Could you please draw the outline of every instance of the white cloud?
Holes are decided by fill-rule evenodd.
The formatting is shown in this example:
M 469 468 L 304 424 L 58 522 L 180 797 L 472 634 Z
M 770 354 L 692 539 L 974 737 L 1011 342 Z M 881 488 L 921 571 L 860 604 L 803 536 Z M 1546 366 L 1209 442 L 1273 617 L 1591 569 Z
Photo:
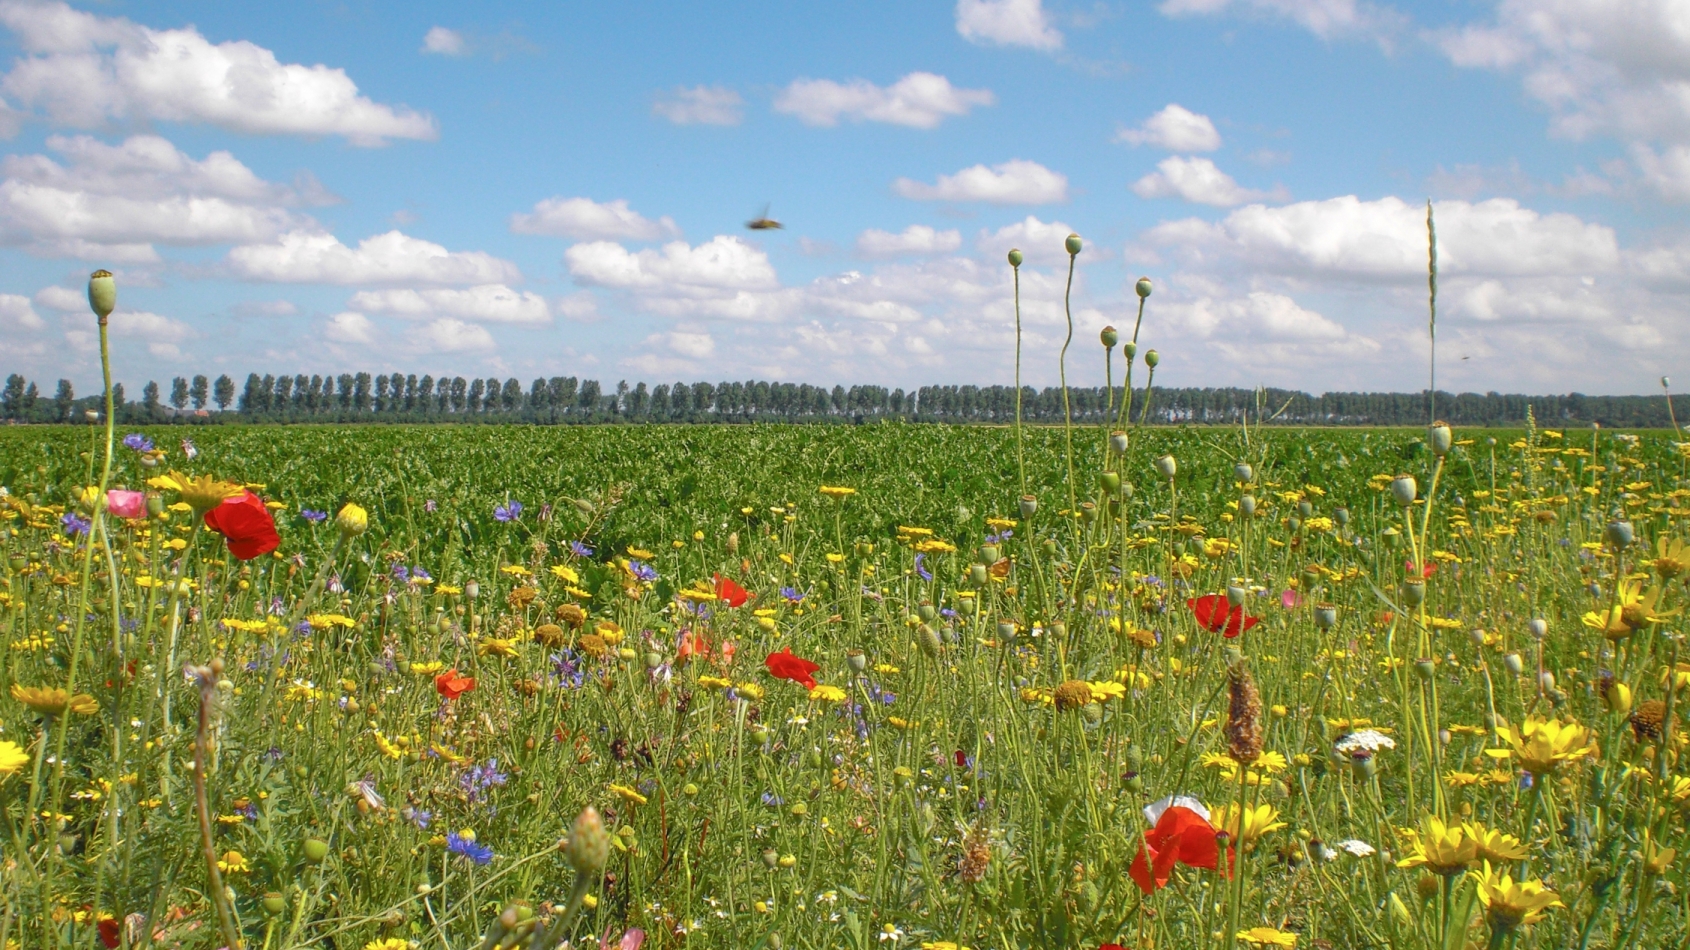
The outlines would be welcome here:
M 538 202 L 531 212 L 512 214 L 508 225 L 514 233 L 567 237 L 582 240 L 630 240 L 651 241 L 680 236 L 680 230 L 668 215 L 653 221 L 632 210 L 625 199 L 601 203 L 582 197 L 553 197 Z
M 375 343 L 377 339 L 377 332 L 374 324 L 363 314 L 350 311 L 333 314 L 324 330 L 325 338 L 334 342 L 359 345 Z
M 1067 177 L 1035 162 L 1018 159 L 990 167 L 978 164 L 951 175 L 941 175 L 933 186 L 902 177 L 893 183 L 894 190 L 901 196 L 916 200 L 938 200 L 958 202 L 981 201 L 999 204 L 1039 204 L 1063 202 L 1067 200 Z
M 1068 257 L 1064 242 L 1073 229 L 1061 221 L 1044 222 L 1030 215 L 1022 221 L 1005 226 L 993 232 L 982 231 L 977 241 L 978 250 L 992 262 L 1004 261 L 1009 250 L 1018 249 L 1022 251 L 1025 259 L 1035 264 L 1050 264 L 1065 263 Z
M 74 290 L 60 286 L 52 285 L 42 289 L 35 294 L 34 303 L 49 309 L 61 312 L 77 312 L 90 307 L 85 292 Z
M 703 124 L 708 125 L 733 126 L 743 122 L 743 100 L 737 91 L 726 87 L 701 85 L 696 87 L 680 87 L 657 99 L 653 105 L 653 113 L 679 125 Z
M 597 297 L 589 291 L 583 290 L 557 298 L 552 303 L 552 308 L 555 313 L 567 320 L 582 323 L 596 322 L 604 316 L 599 312 Z
M 0 293 L 0 329 L 8 329 L 39 330 L 45 328 L 45 323 L 34 310 L 29 298 L 21 295 Z
M 1132 185 L 1132 190 L 1141 197 L 1149 199 L 1176 197 L 1186 201 L 1220 207 L 1231 207 L 1251 201 L 1280 196 L 1278 192 L 1263 192 L 1244 188 L 1207 158 L 1170 156 L 1157 164 L 1158 171 L 1148 174 Z
M 1358 35 L 1372 37 L 1384 42 L 1407 25 L 1407 18 L 1395 10 L 1359 0 L 1164 0 L 1157 9 L 1169 17 L 1221 14 L 1237 7 L 1253 15 L 1288 19 L 1322 39 L 1330 39 Z
M 958 34 L 973 43 L 984 45 L 1021 46 L 1043 51 L 1055 51 L 1063 46 L 1063 35 L 1052 26 L 1040 0 L 958 0 L 955 10 L 955 24 Z
M 409 337 L 410 341 L 426 352 L 447 353 L 488 351 L 495 348 L 495 342 L 485 327 L 455 319 L 441 318 L 410 332 Z
M 435 317 L 454 317 L 472 321 L 537 326 L 550 325 L 552 317 L 546 298 L 532 292 L 520 292 L 500 283 L 460 289 L 397 289 L 357 292 L 348 302 L 348 308 L 365 313 L 378 313 L 410 319 L 425 319 Z
M 1671 146 L 1658 151 L 1644 144 L 1635 144 L 1630 152 L 1641 174 L 1644 185 L 1668 200 L 1680 202 L 1690 202 L 1690 146 L 1684 145 Z
M 1392 196 L 1370 202 L 1346 196 L 1275 207 L 1250 205 L 1213 224 L 1195 219 L 1162 223 L 1146 234 L 1154 245 L 1174 248 L 1187 263 L 1211 266 L 1223 256 L 1261 268 L 1366 281 L 1424 282 L 1426 270 L 1426 209 Z M 1450 275 L 1553 275 L 1609 273 L 1619 267 L 1620 255 L 1614 230 L 1564 213 L 1540 214 L 1509 198 L 1479 202 L 1449 201 L 1435 203 L 1440 273 Z
M 762 290 L 776 287 L 778 280 L 766 254 L 737 237 L 721 235 L 695 247 L 677 240 L 659 248 L 632 252 L 614 242 L 598 241 L 573 245 L 564 254 L 569 271 L 579 283 L 616 289 L 645 290 L 668 288 L 682 293 L 712 295 L 743 290 Z
M 934 254 L 954 251 L 961 246 L 961 233 L 956 230 L 939 231 L 929 226 L 916 224 L 908 227 L 901 233 L 894 234 L 883 230 L 871 229 L 863 231 L 855 240 L 858 253 L 868 257 L 892 257 L 909 254 Z
M 463 35 L 457 31 L 438 25 L 431 28 L 426 34 L 419 53 L 458 56 L 465 52 L 465 41 Z
M 73 9 L 64 3 L 0 2 L 0 23 L 10 29 L 24 54 L 0 81 L 0 93 L 27 111 L 64 127 L 97 128 L 112 122 L 199 122 L 249 134 L 341 135 L 356 146 L 378 146 L 390 139 L 434 139 L 438 132 L 431 116 L 405 108 L 380 104 L 358 94 L 357 85 L 339 68 L 280 63 L 272 51 L 247 41 L 210 42 L 193 27 L 157 31 L 121 18 L 105 18 Z
M 49 136 L 46 145 L 59 159 L 39 154 L 6 156 L 0 165 L 0 243 L 24 246 L 33 253 L 117 262 L 157 261 L 152 243 L 195 245 L 268 240 L 287 228 L 311 225 L 311 219 L 290 209 L 316 200 L 293 187 L 263 180 L 226 151 L 216 151 L 197 161 L 157 135 L 135 135 L 114 146 L 87 136 Z
M 518 281 L 521 275 L 515 264 L 478 251 L 452 252 L 437 244 L 405 235 L 397 230 L 363 239 L 354 250 L 326 232 L 299 230 L 285 233 L 272 243 L 241 245 L 230 250 L 226 264 L 233 276 L 249 280 L 295 283 L 318 283 L 344 285 L 373 284 L 410 284 L 461 285 L 500 284 Z
M 1116 136 L 1116 140 L 1136 145 L 1147 144 L 1170 151 L 1193 152 L 1217 150 L 1222 144 L 1221 137 L 1208 116 L 1192 112 L 1177 104 L 1170 103 L 1135 129 L 1123 129 Z
M 133 341 L 146 346 L 148 353 L 157 358 L 172 361 L 184 358 L 179 344 L 198 338 L 200 334 L 190 325 L 182 321 L 151 312 L 120 309 L 113 312 L 109 319 L 109 333 L 113 340 L 123 343 Z M 86 354 L 97 353 L 99 344 L 97 327 L 93 313 L 85 308 L 78 312 L 64 314 L 65 337 L 74 349 Z
M 793 115 L 811 126 L 835 126 L 842 117 L 858 121 L 874 121 L 926 129 L 934 128 L 947 117 L 966 115 L 973 107 L 994 105 L 996 100 L 991 90 L 957 88 L 946 77 L 926 72 L 912 72 L 888 87 L 880 87 L 860 78 L 843 83 L 828 80 L 799 79 L 792 82 L 773 102 L 776 111 Z
M 715 354 L 716 342 L 705 328 L 692 325 L 684 325 L 669 332 L 655 335 L 647 339 L 647 344 L 660 343 L 676 354 L 686 359 L 703 360 Z

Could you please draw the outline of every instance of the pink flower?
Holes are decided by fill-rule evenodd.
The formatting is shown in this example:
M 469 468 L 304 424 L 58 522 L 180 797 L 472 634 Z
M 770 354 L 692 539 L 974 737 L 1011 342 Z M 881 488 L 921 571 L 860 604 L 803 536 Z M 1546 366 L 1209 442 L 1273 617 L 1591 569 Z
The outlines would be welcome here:
M 109 490 L 107 494 L 107 507 L 111 515 L 122 518 L 142 518 L 146 516 L 146 500 L 143 492 L 128 490 Z
M 1293 609 L 1299 607 L 1302 603 L 1303 599 L 1298 591 L 1291 589 L 1286 589 L 1282 594 L 1280 599 L 1282 606 L 1286 609 Z

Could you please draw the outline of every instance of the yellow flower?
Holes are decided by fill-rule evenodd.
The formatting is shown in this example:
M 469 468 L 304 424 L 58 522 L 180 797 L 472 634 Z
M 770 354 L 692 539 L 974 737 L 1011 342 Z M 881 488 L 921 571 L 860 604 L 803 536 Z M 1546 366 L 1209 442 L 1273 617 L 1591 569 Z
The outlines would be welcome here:
M 643 560 L 650 560 L 655 556 L 654 553 L 647 550 L 635 547 L 630 547 L 625 550 L 628 557 Z
M 411 944 L 408 940 L 397 937 L 373 940 L 364 946 L 362 950 L 410 950 Z
M 910 538 L 924 537 L 928 537 L 932 535 L 933 531 L 927 528 L 899 525 L 896 532 L 900 537 L 906 540 Z
M 609 790 L 631 804 L 644 804 L 649 800 L 632 787 L 616 784 L 610 784 Z
M 1518 729 L 1505 725 L 1499 725 L 1496 730 L 1498 736 L 1510 744 L 1510 749 L 1487 749 L 1485 754 L 1499 759 L 1517 756 L 1523 769 L 1536 777 L 1553 772 L 1563 763 L 1577 761 L 1596 752 L 1589 730 L 1571 721 L 1563 724 L 1558 720 L 1529 717 Z
M 844 700 L 847 694 L 841 689 L 831 685 L 821 684 L 809 690 L 809 698 L 814 701 L 827 702 L 838 702 Z
M 701 675 L 698 679 L 698 683 L 700 687 L 710 689 L 725 689 L 733 685 L 731 680 L 725 678 L 706 675 Z
M 1477 858 L 1483 861 L 1501 863 L 1505 861 L 1518 861 L 1526 858 L 1529 853 L 1521 840 L 1511 835 L 1492 829 L 1488 829 L 1475 822 L 1463 822 L 1461 828 L 1462 834 L 1474 843 Z
M 613 646 L 621 641 L 625 635 L 623 629 L 613 621 L 603 620 L 598 623 L 595 628 L 597 634 L 609 645 Z
M 182 501 L 190 506 L 198 517 L 229 498 L 241 495 L 244 490 L 238 485 L 220 480 L 208 475 L 194 479 L 173 470 L 166 475 L 148 479 L 149 486 L 162 490 L 179 492 Z
M 379 751 L 388 758 L 397 760 L 404 757 L 404 750 L 397 746 L 378 730 L 374 732 L 374 739 Z
M 1089 682 L 1093 702 L 1103 703 L 1113 699 L 1119 699 L 1125 697 L 1126 689 L 1122 683 L 1115 681 L 1104 681 L 1102 682 Z
M 857 493 L 857 489 L 849 487 L 837 486 L 828 486 L 824 485 L 819 488 L 819 492 L 823 495 L 836 500 L 841 500 L 849 496 Z
M 1209 538 L 1204 541 L 1203 553 L 1210 558 L 1219 558 L 1228 554 L 1233 548 L 1232 542 L 1225 538 Z
M 38 714 L 56 718 L 64 716 L 67 712 L 83 715 L 95 713 L 98 707 L 93 697 L 87 694 L 70 695 L 64 689 L 39 687 L 23 687 L 14 683 L 11 688 L 12 697 Z
M 484 639 L 477 644 L 477 655 L 482 656 L 494 655 L 508 657 L 514 657 L 518 655 L 514 639 L 505 639 L 490 637 Z
M 532 572 L 527 568 L 521 565 L 505 565 L 498 570 L 511 576 L 520 577 L 531 576 Z
M 347 503 L 336 516 L 336 524 L 343 539 L 350 539 L 364 533 L 368 528 L 368 512 L 357 504 Z
M 737 692 L 746 699 L 752 701 L 757 701 L 763 698 L 765 694 L 764 688 L 754 682 L 742 682 L 736 685 Z
M 418 662 L 413 661 L 410 665 L 410 670 L 413 674 L 422 675 L 431 675 L 439 672 L 445 668 L 443 661 L 438 661 Z
M 1266 927 L 1256 927 L 1246 931 L 1241 931 L 1236 934 L 1237 939 L 1254 946 L 1294 948 L 1297 943 L 1297 934 Z
M 10 741 L 0 741 L 0 778 L 17 773 L 31 762 L 31 756 L 17 744 Z
M 937 538 L 927 538 L 914 544 L 912 549 L 918 553 L 933 554 L 954 553 L 957 549 L 953 544 Z
M 234 874 L 245 873 L 250 870 L 250 866 L 244 857 L 239 851 L 229 850 L 217 862 L 218 869 L 226 874 Z
M 356 626 L 356 622 L 353 618 L 339 614 L 312 614 L 307 617 L 307 621 L 313 630 L 320 631 L 327 630 L 337 626 L 350 629 Z
M 1264 804 L 1251 808 L 1230 804 L 1215 809 L 1211 822 L 1216 829 L 1228 833 L 1235 842 L 1241 840 L 1247 848 L 1264 834 L 1285 827 L 1286 823 L 1277 821 L 1278 811 L 1271 805 Z M 1239 826 L 1242 816 L 1242 834 Z
M 1407 832 L 1413 843 L 1413 851 L 1396 864 L 1401 868 L 1423 867 L 1432 872 L 1446 877 L 1461 873 L 1478 860 L 1477 843 L 1465 835 L 1460 826 L 1447 826 L 1435 816 L 1428 815 L 1421 830 Z
M 568 584 L 578 584 L 580 580 L 578 573 L 572 568 L 566 565 L 555 565 L 550 568 L 550 573 L 562 581 Z
M 1564 907 L 1555 892 L 1546 889 L 1541 880 L 1515 881 L 1510 874 L 1495 872 L 1487 861 L 1481 871 L 1472 872 L 1481 901 L 1487 912 L 1487 920 L 1493 929 L 1505 933 L 1511 932 L 1522 925 L 1534 923 L 1543 918 L 1543 910 L 1554 907 Z

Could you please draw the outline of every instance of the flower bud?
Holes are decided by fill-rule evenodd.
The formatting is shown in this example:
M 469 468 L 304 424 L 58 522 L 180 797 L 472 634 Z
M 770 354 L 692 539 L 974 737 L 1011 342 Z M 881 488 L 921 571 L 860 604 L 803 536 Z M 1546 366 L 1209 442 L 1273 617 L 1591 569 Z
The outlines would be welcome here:
M 1159 363 L 1159 353 L 1154 349 L 1150 349 L 1145 354 L 1145 364 L 1153 370 Z
M 347 503 L 336 516 L 336 524 L 344 540 L 349 540 L 366 532 L 368 528 L 368 515 L 365 509 L 355 504 Z
M 568 860 L 578 874 L 594 877 L 601 874 L 608 860 L 610 844 L 601 816 L 595 808 L 588 806 L 575 819 L 564 849 Z
M 1238 462 L 1234 468 L 1234 475 L 1236 480 L 1241 483 L 1248 484 L 1252 482 L 1254 477 L 1253 467 L 1249 464 L 1245 462 Z
M 1129 440 L 1127 434 L 1123 431 L 1113 431 L 1109 437 L 1109 445 L 1111 450 L 1117 454 L 1124 454 L 1127 450 L 1129 446 Z M 1132 343 L 1127 345 L 1131 347 Z
M 737 532 L 730 532 L 726 539 L 725 545 L 729 554 L 735 555 L 739 554 L 740 540 Z
M 92 272 L 88 285 L 88 297 L 91 308 L 96 315 L 100 324 L 105 324 L 115 308 L 116 296 L 115 282 L 111 273 L 103 269 Z
M 1617 682 L 1608 686 L 1603 696 L 1604 703 L 1609 710 L 1623 717 L 1630 712 L 1632 705 L 1632 692 L 1626 684 Z
M 1008 261 L 1013 268 L 1019 268 L 1024 260 L 1024 254 L 1018 249 L 1012 248 L 1008 253 L 1007 257 Z
M 1153 468 L 1164 478 L 1171 480 L 1177 475 L 1177 460 L 1170 454 L 1164 454 L 1153 460 Z
M 1434 455 L 1441 458 L 1449 452 L 1452 444 L 1452 433 L 1448 424 L 1438 420 L 1429 427 L 1427 441 Z
M 1080 236 L 1075 233 L 1070 233 L 1065 240 L 1064 245 L 1067 252 L 1071 257 L 1076 255 L 1082 251 L 1082 242 Z
M 1119 339 L 1119 335 L 1116 329 L 1112 325 L 1104 327 L 1100 334 L 1100 342 L 1108 349 L 1113 349 L 1117 344 Z
M 1146 277 L 1140 277 L 1136 283 L 1135 288 L 1138 297 L 1142 299 L 1151 295 L 1152 291 L 1152 282 L 1150 278 Z
M 1629 546 L 1634 541 L 1635 537 L 1633 526 L 1627 521 L 1619 520 L 1609 524 L 1605 531 L 1605 538 L 1612 547 L 1622 550 Z
M 1022 495 L 1019 501 L 1019 512 L 1023 520 L 1030 520 L 1036 512 L 1037 508 L 1037 502 L 1035 497 L 1031 495 Z
M 1416 481 L 1412 475 L 1402 474 L 1397 476 L 1391 483 L 1390 490 L 1394 500 L 1402 507 L 1411 506 L 1416 499 L 1418 490 Z
M 921 623 L 917 629 L 917 642 L 921 652 L 930 657 L 936 657 L 941 649 L 941 642 L 935 630 L 928 623 Z

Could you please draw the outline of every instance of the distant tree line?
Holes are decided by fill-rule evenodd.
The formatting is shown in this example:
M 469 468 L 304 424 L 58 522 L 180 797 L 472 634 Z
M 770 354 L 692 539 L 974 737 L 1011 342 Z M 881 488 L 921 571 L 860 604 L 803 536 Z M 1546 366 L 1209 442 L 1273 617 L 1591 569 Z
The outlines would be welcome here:
M 881 419 L 961 423 L 1009 423 L 1016 417 L 1016 389 L 1012 386 L 924 386 L 910 391 L 873 385 L 828 387 L 752 380 L 661 384 L 619 382 L 608 390 L 598 381 L 564 377 L 536 378 L 525 388 L 519 379 L 364 373 L 331 375 L 248 375 L 240 389 L 228 375 L 173 378 L 167 397 L 157 382 L 147 382 L 139 401 L 129 402 L 120 383 L 112 387 L 119 420 L 126 423 L 225 424 L 229 423 L 494 422 L 577 424 L 661 422 L 860 422 Z M 1244 418 L 1271 424 L 1368 425 L 1420 425 L 1428 421 L 1429 393 L 1328 393 L 1318 396 L 1290 390 L 1225 388 L 1158 389 L 1133 393 L 1133 418 L 1161 424 L 1235 424 Z M 1607 427 L 1658 428 L 1672 425 L 1667 400 L 1660 396 L 1513 395 L 1436 393 L 1437 415 L 1454 425 L 1513 426 L 1524 422 L 1529 405 L 1542 425 L 1597 423 Z M 104 408 L 103 392 L 78 398 L 69 380 L 60 379 L 50 398 L 22 375 L 11 374 L 0 392 L 0 418 L 13 422 L 80 422 Z M 1122 388 L 1074 387 L 1068 391 L 1068 410 L 1076 422 L 1096 424 L 1119 415 Z M 1061 422 L 1065 414 L 1062 389 L 1022 387 L 1022 418 L 1033 423 Z

